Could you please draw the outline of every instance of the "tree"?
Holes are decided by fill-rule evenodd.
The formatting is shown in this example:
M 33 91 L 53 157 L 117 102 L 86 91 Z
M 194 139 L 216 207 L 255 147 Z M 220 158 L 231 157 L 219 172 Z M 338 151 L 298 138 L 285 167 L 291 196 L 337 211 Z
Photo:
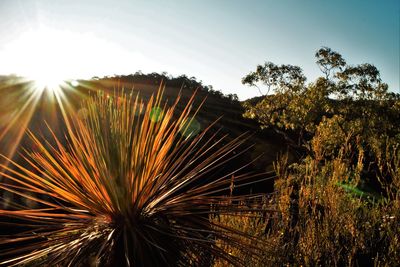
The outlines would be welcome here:
M 290 145 L 296 149 L 308 147 L 320 124 L 323 120 L 325 125 L 329 125 L 328 120 L 334 117 L 340 122 L 339 127 L 346 135 L 361 136 L 365 142 L 372 138 L 376 139 L 397 136 L 400 132 L 400 128 L 396 125 L 400 118 L 398 113 L 399 95 L 388 92 L 388 85 L 381 81 L 379 70 L 374 66 L 370 64 L 348 65 L 339 53 L 327 47 L 323 47 L 316 52 L 316 62 L 324 75 L 309 84 L 305 84 L 306 79 L 300 67 L 289 65 L 277 65 L 268 61 L 263 65 L 258 65 L 255 71 L 251 72 L 242 79 L 242 83 L 251 86 L 266 85 L 268 90 L 273 89 L 272 95 L 265 94 L 263 98 L 257 102 L 248 101 L 244 104 L 245 110 L 244 116 L 256 119 L 260 124 L 262 128 L 270 128 L 283 135 Z
M 331 50 L 332 49 L 325 47 L 320 48 L 315 54 L 316 59 L 318 60 L 316 62 L 320 69 L 325 75 L 325 78 L 328 80 L 332 71 L 336 70 L 340 70 L 341 72 L 342 68 L 346 65 L 346 62 L 339 53 L 336 52 Z
M 341 55 L 329 48 L 323 47 L 315 53 L 317 63 L 323 75 L 311 83 L 302 85 L 295 82 L 289 85 L 279 83 L 282 73 L 281 69 L 271 62 L 261 66 L 243 78 L 242 82 L 251 86 L 263 84 L 272 89 L 274 93 L 245 102 L 245 116 L 256 119 L 263 128 L 271 128 L 283 135 L 294 150 L 302 156 L 292 164 L 288 163 L 288 155 L 281 156 L 274 164 L 277 175 L 274 186 L 276 199 L 274 203 L 281 209 L 281 220 L 269 226 L 267 238 L 276 249 L 264 255 L 279 255 L 275 265 L 382 265 L 397 264 L 400 244 L 397 238 L 399 234 L 400 188 L 400 94 L 388 92 L 388 85 L 382 82 L 379 71 L 376 67 L 370 64 L 348 65 Z
M 299 89 L 303 87 L 306 80 L 305 76 L 303 74 L 302 69 L 297 66 L 289 65 L 282 65 L 278 66 L 271 62 L 267 62 L 263 65 L 257 65 L 256 71 L 252 72 L 247 75 L 242 79 L 242 83 L 257 87 L 260 93 L 260 94 L 264 95 L 256 84 L 256 83 L 261 82 L 268 87 L 267 95 L 272 87 L 275 91 L 294 90 Z

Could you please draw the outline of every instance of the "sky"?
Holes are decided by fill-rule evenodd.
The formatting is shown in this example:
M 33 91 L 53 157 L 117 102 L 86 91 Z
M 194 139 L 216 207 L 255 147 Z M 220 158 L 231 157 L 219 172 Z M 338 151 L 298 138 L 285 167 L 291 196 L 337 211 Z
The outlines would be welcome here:
M 279 64 L 289 64 L 301 66 L 310 83 L 321 74 L 315 62 L 314 53 L 323 45 L 341 53 L 349 64 L 372 63 L 380 70 L 383 81 L 389 84 L 390 91 L 400 92 L 399 76 L 400 70 L 400 0 L 375 1 L 365 0 L 316 1 L 311 0 L 249 1 L 228 0 L 178 1 L 169 0 L 139 1 L 120 1 L 90 0 L 85 1 L 63 0 L 0 0 L 0 74 L 16 74 L 34 77 L 51 76 L 58 79 L 63 79 L 134 73 L 139 70 L 145 73 L 165 71 L 175 77 L 182 74 L 195 77 L 206 85 L 210 85 L 226 94 L 237 94 L 241 100 L 259 95 L 257 89 L 241 85 L 241 78 L 255 69 L 256 65 L 269 61 Z

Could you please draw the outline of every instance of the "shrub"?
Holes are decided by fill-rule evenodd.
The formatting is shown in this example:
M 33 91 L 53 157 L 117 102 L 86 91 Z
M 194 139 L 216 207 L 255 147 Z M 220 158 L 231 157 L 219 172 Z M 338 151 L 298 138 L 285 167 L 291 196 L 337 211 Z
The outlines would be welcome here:
M 175 117 L 174 111 L 179 98 L 169 108 L 162 103 L 161 90 L 156 97 L 152 97 L 147 104 L 142 103 L 139 97 L 121 93 L 110 97 L 99 93 L 84 101 L 83 106 L 87 111 L 84 117 L 72 114 L 66 119 L 68 144 L 64 144 L 54 135 L 54 146 L 47 140 L 42 141 L 33 132 L 29 133 L 37 150 L 26 150 L 24 157 L 27 167 L 10 160 L 10 166 L 1 166 L 6 170 L 1 173 L 7 180 L 0 188 L 38 203 L 38 208 L 30 209 L 15 202 L 11 209 L 1 211 L 1 222 L 7 221 L 10 227 L 24 227 L 14 235 L 1 236 L 1 265 L 31 264 L 53 266 L 59 265 L 86 266 L 90 264 L 105 266 L 170 266 L 207 265 L 214 257 L 235 265 L 244 265 L 244 259 L 226 252 L 214 242 L 215 238 L 230 243 L 234 248 L 243 253 L 258 254 L 257 248 L 248 246 L 243 240 L 253 240 L 252 235 L 208 220 L 208 214 L 215 213 L 210 207 L 227 201 L 220 193 L 229 188 L 231 173 L 212 179 L 212 173 L 232 158 L 233 151 L 238 149 L 246 139 L 242 136 L 218 148 L 225 138 L 204 140 L 209 127 L 199 134 L 189 132 L 189 122 L 197 112 L 192 106 L 194 95 L 182 112 Z M 230 204 L 218 209 L 217 214 L 241 213 L 241 207 L 232 203 L 246 200 L 246 197 L 232 197 Z M 260 177 L 237 174 L 234 180 L 239 183 Z
M 286 157 L 281 157 L 275 164 L 276 171 L 279 176 L 275 184 L 276 190 L 271 201 L 267 206 L 270 210 L 273 206 L 277 211 L 271 220 L 271 213 L 258 212 L 256 217 L 232 218 L 228 216 L 220 217 L 219 221 L 240 231 L 256 232 L 259 237 L 264 242 L 260 245 L 263 250 L 263 259 L 247 258 L 249 266 L 363 266 L 396 266 L 400 259 L 400 223 L 399 170 L 400 166 L 398 145 L 392 143 L 383 151 L 387 156 L 382 164 L 391 173 L 392 181 L 385 188 L 385 197 L 365 192 L 358 188 L 357 179 L 348 179 L 359 175 L 359 168 L 347 160 L 343 153 L 329 160 L 320 161 L 309 156 L 300 163 L 288 165 Z M 342 148 L 349 147 L 349 143 L 343 143 Z M 324 147 L 318 152 L 313 153 L 324 153 Z M 362 153 L 358 161 L 363 162 Z M 224 248 L 231 252 L 229 247 Z

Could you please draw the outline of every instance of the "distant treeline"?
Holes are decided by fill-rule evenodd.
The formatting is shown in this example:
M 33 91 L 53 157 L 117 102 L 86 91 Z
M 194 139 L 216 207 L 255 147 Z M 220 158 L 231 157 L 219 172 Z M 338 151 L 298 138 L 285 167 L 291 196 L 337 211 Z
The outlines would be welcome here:
M 99 77 L 96 76 L 92 78 L 93 80 L 112 81 L 117 80 L 124 83 L 135 83 L 153 85 L 158 85 L 162 82 L 166 82 L 168 86 L 175 87 L 181 87 L 184 89 L 190 89 L 194 90 L 198 89 L 202 91 L 207 92 L 213 95 L 221 98 L 225 98 L 233 102 L 238 102 L 239 100 L 237 94 L 224 94 L 219 90 L 215 90 L 212 85 L 204 85 L 201 80 L 199 82 L 194 76 L 190 77 L 183 74 L 179 76 L 175 77 L 171 75 L 166 72 L 159 73 L 155 72 L 145 74 L 140 71 L 138 71 L 133 74 L 125 75 L 118 75 Z

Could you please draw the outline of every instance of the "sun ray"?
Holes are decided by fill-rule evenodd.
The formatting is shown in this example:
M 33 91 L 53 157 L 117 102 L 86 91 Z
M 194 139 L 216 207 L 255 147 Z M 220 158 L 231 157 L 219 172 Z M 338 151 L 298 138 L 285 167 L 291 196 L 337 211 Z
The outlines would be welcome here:
M 43 93 L 39 91 L 31 91 L 28 96 L 28 98 L 21 106 L 15 107 L 19 110 L 14 114 L 12 120 L 8 121 L 7 125 L 0 133 L 0 141 L 4 141 L 4 139 L 7 135 L 10 136 L 12 135 L 12 142 L 6 142 L 7 146 L 0 152 L 12 159 L 25 133 L 25 129 L 27 128 L 36 109 L 39 101 Z M 29 88 L 29 84 L 24 84 L 23 87 L 28 87 Z M 23 89 L 28 91 L 32 89 Z
M 87 96 L 82 91 L 93 90 L 85 88 L 80 84 L 75 81 L 73 86 L 71 81 L 66 81 L 51 89 L 48 87 L 39 86 L 37 82 L 29 80 L 25 78 L 20 78 L 7 86 L 1 88 L 0 93 L 4 96 L 1 100 L 0 117 L 4 119 L 7 115 L 7 121 L 1 121 L 0 128 L 0 152 L 9 158 L 13 158 L 22 140 L 27 129 L 31 127 L 39 131 L 46 130 L 40 125 L 39 121 L 45 121 L 56 128 L 61 123 L 60 119 L 64 121 L 68 124 L 68 118 L 67 114 L 75 114 L 78 107 L 78 103 Z M 79 85 L 80 91 L 76 90 Z

